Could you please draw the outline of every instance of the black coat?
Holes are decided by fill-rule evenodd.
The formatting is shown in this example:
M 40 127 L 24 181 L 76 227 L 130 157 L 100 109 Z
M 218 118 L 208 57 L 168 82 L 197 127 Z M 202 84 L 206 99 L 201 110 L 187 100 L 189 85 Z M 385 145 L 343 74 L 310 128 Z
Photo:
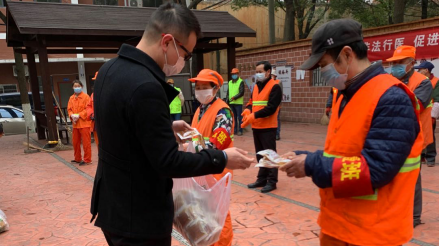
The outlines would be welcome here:
M 96 123 L 99 139 L 99 160 L 94 183 L 91 207 L 91 212 L 94 216 L 98 213 L 95 225 L 113 233 L 128 237 L 156 238 L 167 237 L 171 235 L 173 217 L 172 178 L 196 176 L 221 173 L 226 165 L 226 157 L 223 152 L 216 150 L 207 150 L 197 154 L 179 152 L 171 125 L 169 104 L 179 93 L 165 82 L 165 75 L 157 64 L 147 54 L 129 45 L 122 45 L 117 57 L 105 63 L 99 71 L 94 90 L 94 106 Z

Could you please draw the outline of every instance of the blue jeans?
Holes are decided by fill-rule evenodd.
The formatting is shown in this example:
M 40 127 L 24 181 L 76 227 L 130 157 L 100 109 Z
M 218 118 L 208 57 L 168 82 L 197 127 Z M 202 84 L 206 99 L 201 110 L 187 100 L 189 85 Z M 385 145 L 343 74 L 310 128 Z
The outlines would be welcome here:
M 181 120 L 181 113 L 177 113 L 179 114 L 171 114 L 171 117 L 172 121 Z
M 243 105 L 239 104 L 230 104 L 230 108 L 231 108 L 234 115 L 234 121 L 235 125 L 234 130 L 234 134 L 236 134 L 239 132 L 243 133 L 242 132 L 241 123 L 242 125 L 242 117 L 241 115 L 243 111 Z
M 279 108 L 278 119 L 278 125 L 277 132 L 277 136 L 280 136 L 281 124 L 280 118 L 280 114 L 281 110 Z

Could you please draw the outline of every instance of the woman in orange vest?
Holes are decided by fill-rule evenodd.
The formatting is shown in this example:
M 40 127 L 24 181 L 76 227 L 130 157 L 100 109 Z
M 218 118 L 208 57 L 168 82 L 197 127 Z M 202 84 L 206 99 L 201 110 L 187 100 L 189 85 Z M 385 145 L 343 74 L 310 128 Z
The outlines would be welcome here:
M 87 105 L 87 118 L 91 120 L 91 123 L 90 132 L 94 132 L 93 133 L 94 138 L 97 148 L 99 144 L 98 136 L 97 132 L 95 128 L 94 109 L 93 92 L 90 97 L 89 103 Z M 92 78 L 92 80 L 96 80 L 98 73 L 99 72 L 96 72 L 94 78 Z
M 216 96 L 220 88 L 223 84 L 223 79 L 221 75 L 215 71 L 208 69 L 203 69 L 196 77 L 188 80 L 195 83 L 195 98 L 201 103 L 194 116 L 191 127 L 197 129 L 203 137 L 207 148 L 223 150 L 227 148 L 233 147 L 233 136 L 234 132 L 233 115 L 231 110 L 225 102 Z M 231 217 L 229 211 L 219 240 L 214 246 L 228 246 L 232 245 L 233 234 Z M 223 173 L 219 174 L 213 175 L 218 181 L 220 179 L 229 172 L 232 173 L 232 171 L 228 169 L 224 169 Z M 195 146 L 196 150 L 201 148 L 201 146 Z
M 380 60 L 371 64 L 367 57 L 367 47 L 363 40 L 361 23 L 348 19 L 341 19 L 328 22 L 319 27 L 313 35 L 311 55 L 300 68 L 309 71 L 321 66 L 321 76 L 328 85 L 336 88 L 333 97 L 332 113 L 328 129 L 324 151 L 309 152 L 299 151 L 284 156 L 293 160 L 279 169 L 291 177 L 299 178 L 309 176 L 320 189 L 320 211 L 318 222 L 321 228 L 320 245 L 324 246 L 353 245 L 371 246 L 380 245 L 402 245 L 411 240 L 413 233 L 413 213 L 415 185 L 420 171 L 420 158 L 423 142 L 423 135 L 421 130 L 419 104 L 414 94 L 400 81 L 386 73 Z
M 74 150 L 74 160 L 70 161 L 73 163 L 78 163 L 79 165 L 92 164 L 91 155 L 91 135 L 90 130 L 91 122 L 87 116 L 87 112 L 86 108 L 88 103 L 90 99 L 88 95 L 82 91 L 83 86 L 82 82 L 78 80 L 74 80 L 72 84 L 74 94 L 70 97 L 67 110 L 73 126 L 73 141 L 72 139 Z M 83 144 L 84 154 L 84 158 L 82 161 L 81 148 L 81 139 Z

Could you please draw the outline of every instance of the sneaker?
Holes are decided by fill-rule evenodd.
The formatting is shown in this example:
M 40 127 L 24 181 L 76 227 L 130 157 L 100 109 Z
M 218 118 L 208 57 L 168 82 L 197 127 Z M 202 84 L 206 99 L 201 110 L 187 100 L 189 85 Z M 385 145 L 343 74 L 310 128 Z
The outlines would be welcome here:
M 81 161 L 79 165 L 79 166 L 90 165 L 93 163 L 91 162 L 87 162 Z

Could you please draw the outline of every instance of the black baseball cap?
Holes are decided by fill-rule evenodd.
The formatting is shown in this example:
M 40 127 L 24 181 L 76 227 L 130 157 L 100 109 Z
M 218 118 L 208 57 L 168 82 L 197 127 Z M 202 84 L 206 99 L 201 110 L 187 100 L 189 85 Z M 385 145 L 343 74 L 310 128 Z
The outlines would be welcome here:
M 431 73 L 431 72 L 434 68 L 435 67 L 431 62 L 427 62 L 427 61 L 422 63 L 418 66 L 415 66 L 414 69 L 428 69 L 430 73 Z
M 326 50 L 333 48 L 350 44 L 354 42 L 363 40 L 362 29 L 362 25 L 358 22 L 354 20 L 350 19 L 336 19 L 328 22 L 319 27 L 315 32 L 312 38 L 312 52 L 310 56 L 300 67 L 300 69 L 305 70 L 311 70 L 316 68 L 317 64 L 326 52 Z

